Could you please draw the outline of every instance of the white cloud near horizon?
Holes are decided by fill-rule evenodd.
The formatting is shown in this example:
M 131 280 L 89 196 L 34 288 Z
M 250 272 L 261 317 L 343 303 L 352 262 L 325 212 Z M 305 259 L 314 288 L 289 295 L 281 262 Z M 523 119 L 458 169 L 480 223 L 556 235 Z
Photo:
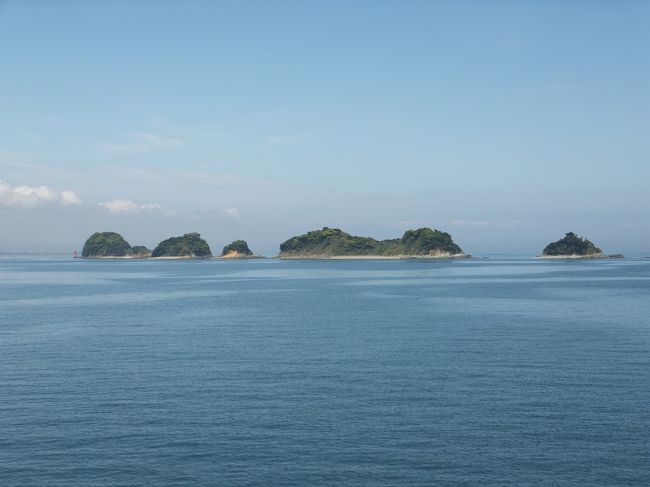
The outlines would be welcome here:
M 139 204 L 127 199 L 115 199 L 115 200 L 99 203 L 99 206 L 105 209 L 112 214 L 136 214 L 149 211 L 158 211 L 168 216 L 172 216 L 174 212 L 164 211 L 160 205 L 156 203 Z
M 81 201 L 75 192 L 69 190 L 59 191 L 54 190 L 45 185 L 37 186 L 27 186 L 25 185 L 13 187 L 5 182 L 0 180 L 0 205 L 15 207 L 31 208 L 46 204 L 52 204 L 62 206 L 71 206 L 80 204 Z
M 98 148 L 104 152 L 116 155 L 129 155 L 150 152 L 170 148 L 174 148 L 179 146 L 183 143 L 182 139 L 171 137 L 163 137 L 148 133 L 133 132 L 129 134 L 130 141 L 123 143 L 105 143 L 99 144 Z

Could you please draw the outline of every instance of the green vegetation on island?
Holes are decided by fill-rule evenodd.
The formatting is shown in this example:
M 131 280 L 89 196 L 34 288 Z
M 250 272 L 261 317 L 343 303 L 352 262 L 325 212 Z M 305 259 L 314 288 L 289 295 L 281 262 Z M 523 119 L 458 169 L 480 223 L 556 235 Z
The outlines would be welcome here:
M 206 258 L 212 256 L 210 248 L 206 241 L 200 237 L 200 233 L 189 233 L 182 236 L 169 238 L 159 243 L 152 253 L 152 257 L 197 257 Z
M 561 239 L 546 246 L 543 251 L 543 256 L 553 257 L 570 256 L 595 257 L 599 257 L 603 255 L 601 249 L 597 247 L 590 241 L 585 238 L 581 238 L 572 232 L 569 232 Z
M 82 250 L 82 257 L 90 258 L 111 257 L 120 257 L 143 258 L 151 256 L 151 251 L 143 246 L 136 246 L 132 247 L 121 235 L 115 232 L 96 232 L 87 239 Z
M 222 257 L 240 258 L 244 258 L 253 256 L 253 253 L 248 246 L 247 242 L 243 240 L 237 240 L 224 247 L 222 253 Z
M 131 251 L 131 255 L 141 257 L 150 257 L 152 252 L 147 247 L 143 246 L 132 246 Z
M 460 247 L 454 243 L 450 234 L 428 228 L 407 231 L 400 239 L 379 240 L 369 237 L 353 236 L 339 229 L 324 227 L 323 229 L 309 232 L 303 235 L 293 237 L 280 245 L 280 257 L 289 258 L 352 257 L 464 257 L 465 255 Z

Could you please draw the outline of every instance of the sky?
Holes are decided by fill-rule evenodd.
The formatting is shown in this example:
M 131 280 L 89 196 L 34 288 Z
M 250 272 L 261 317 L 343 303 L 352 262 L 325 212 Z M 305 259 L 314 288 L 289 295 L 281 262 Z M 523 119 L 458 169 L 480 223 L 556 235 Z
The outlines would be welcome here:
M 466 253 L 539 254 L 545 245 L 571 231 L 588 237 L 607 252 L 650 253 L 650 3 L 643 1 L 287 1 L 0 1 L 0 251 L 77 251 L 94 231 L 119 231 L 130 243 L 154 247 L 161 239 L 197 230 L 216 252 L 234 239 L 245 239 L 255 252 L 273 256 L 286 238 L 325 226 L 337 227 L 356 235 L 396 239 L 407 229 L 427 226 L 449 232 Z

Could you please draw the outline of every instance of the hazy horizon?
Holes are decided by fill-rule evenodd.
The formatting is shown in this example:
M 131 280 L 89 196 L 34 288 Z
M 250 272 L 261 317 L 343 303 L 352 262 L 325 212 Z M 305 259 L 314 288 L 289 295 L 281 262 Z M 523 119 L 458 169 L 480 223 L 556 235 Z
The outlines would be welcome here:
M 271 256 L 288 237 L 326 226 L 380 239 L 400 237 L 405 230 L 426 226 L 446 231 L 470 254 L 510 253 L 534 255 L 570 230 L 588 238 L 607 253 L 641 254 L 650 252 L 650 209 L 647 186 L 650 175 L 650 58 L 650 4 L 593 2 L 443 2 L 267 3 L 263 2 L 109 3 L 0 1 L 0 107 L 0 252 L 81 250 L 86 237 L 97 231 L 119 231 L 131 244 L 152 247 L 165 238 L 193 231 L 201 233 L 215 253 L 235 239 L 246 239 L 253 251 Z

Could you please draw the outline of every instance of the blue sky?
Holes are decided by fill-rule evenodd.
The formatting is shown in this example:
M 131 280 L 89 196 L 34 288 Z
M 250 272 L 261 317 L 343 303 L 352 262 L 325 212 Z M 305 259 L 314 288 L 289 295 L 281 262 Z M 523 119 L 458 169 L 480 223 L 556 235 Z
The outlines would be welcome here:
M 321 226 L 336 226 L 352 233 L 386 238 L 400 236 L 407 228 L 430 226 L 449 231 L 463 248 L 476 254 L 497 252 L 534 253 L 569 230 L 586 235 L 607 251 L 650 252 L 650 204 L 647 187 L 650 176 L 650 3 L 638 1 L 461 2 L 297 2 L 88 2 L 0 1 L 0 250 L 77 250 L 95 230 L 120 230 L 131 243 L 152 246 L 167 236 L 195 230 L 205 235 L 215 251 L 236 238 L 246 238 L 253 249 L 272 256 L 283 239 Z

